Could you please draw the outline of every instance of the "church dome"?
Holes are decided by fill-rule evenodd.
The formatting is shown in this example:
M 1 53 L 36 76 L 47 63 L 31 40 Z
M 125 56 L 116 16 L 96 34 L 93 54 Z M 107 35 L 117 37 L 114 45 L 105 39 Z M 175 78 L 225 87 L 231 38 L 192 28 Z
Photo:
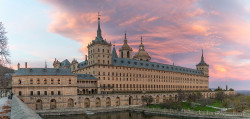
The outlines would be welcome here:
M 141 39 L 141 44 L 140 44 L 138 52 L 137 51 L 133 58 L 137 60 L 141 60 L 150 61 L 151 59 L 151 58 L 147 52 L 145 51 L 144 46 L 142 42 L 142 36 Z

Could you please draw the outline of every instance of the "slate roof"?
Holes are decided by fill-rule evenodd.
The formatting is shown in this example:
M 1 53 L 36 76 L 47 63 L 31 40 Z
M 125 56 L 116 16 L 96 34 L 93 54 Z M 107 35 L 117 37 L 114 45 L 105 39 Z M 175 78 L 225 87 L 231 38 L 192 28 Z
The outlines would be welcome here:
M 200 75 L 204 75 L 203 74 L 202 72 L 195 69 L 188 68 L 177 66 L 165 64 L 157 63 L 153 62 L 149 62 L 141 60 L 142 61 L 138 60 L 131 59 L 117 58 L 113 58 L 112 61 L 112 65 L 121 66 L 135 67 L 140 68 L 152 69 L 159 70 L 170 71 L 184 73 Z
M 14 76 L 29 75 L 76 75 L 72 73 L 70 68 L 21 68 L 17 70 L 16 70 L 14 74 L 12 75 Z
M 78 68 L 83 68 L 88 66 L 88 60 L 81 62 L 78 64 Z
M 87 79 L 100 80 L 94 76 L 90 74 L 77 74 L 77 79 Z
M 117 55 L 115 47 L 113 47 L 112 54 L 112 58 L 118 58 L 118 55 Z
M 64 66 L 70 67 L 70 62 L 66 59 L 60 63 L 60 67 L 66 67 Z

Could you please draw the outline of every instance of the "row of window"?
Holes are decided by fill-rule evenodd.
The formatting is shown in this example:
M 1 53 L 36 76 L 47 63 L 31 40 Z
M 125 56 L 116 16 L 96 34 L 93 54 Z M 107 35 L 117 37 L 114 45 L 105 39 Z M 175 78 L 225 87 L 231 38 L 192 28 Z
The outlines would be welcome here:
M 193 86 L 177 85 L 151 85 L 135 84 L 106 84 L 106 85 L 104 84 L 99 86 L 102 86 L 100 87 L 107 88 L 208 88 L 208 86 Z
M 41 92 L 39 91 L 36 92 L 36 94 L 32 91 L 30 91 L 30 96 L 36 95 L 40 96 L 38 95 L 41 95 Z M 46 91 L 44 91 L 43 95 L 48 95 L 48 92 Z M 52 91 L 51 90 L 50 95 L 55 95 L 54 91 Z M 57 91 L 57 95 L 61 95 L 61 91 Z M 19 91 L 19 96 L 22 96 L 22 91 Z
M 36 84 L 41 84 L 41 83 L 40 79 L 36 79 Z M 55 83 L 53 78 L 52 80 L 51 78 L 50 83 L 50 84 L 54 84 Z M 61 84 L 61 80 L 59 78 L 57 81 L 57 84 Z M 43 84 L 47 84 L 47 79 L 44 79 L 43 82 Z M 34 84 L 34 83 L 33 79 L 30 79 L 30 84 Z M 22 84 L 22 80 L 20 78 L 18 84 Z M 68 81 L 68 84 L 71 84 L 72 82 L 70 78 Z
M 196 79 L 191 80 L 193 79 L 188 80 L 180 79 L 176 79 L 172 78 L 168 79 L 144 79 L 138 78 L 140 79 L 136 78 L 131 79 L 133 78 L 123 78 L 123 80 L 122 80 L 121 76 L 120 78 L 116 77 L 115 79 L 115 77 L 107 77 L 107 80 L 111 80 L 111 78 L 112 78 L 113 82 L 116 78 L 116 81 L 140 81 L 146 82 L 144 81 L 149 82 L 162 82 L 177 83 L 192 83 L 196 84 L 194 83 L 199 84 L 208 83 L 208 80 L 204 80 L 200 79 L 199 80 L 197 79 L 195 80 Z M 99 79 L 104 80 L 106 79 L 106 77 L 100 78 L 102 77 L 98 77 Z
M 88 54 L 90 55 L 91 54 L 95 52 L 95 49 L 91 50 L 90 50 Z M 102 52 L 105 52 L 105 49 L 102 49 Z M 100 52 L 100 49 L 98 47 L 98 52 Z M 109 50 L 107 50 L 107 53 L 109 53 Z

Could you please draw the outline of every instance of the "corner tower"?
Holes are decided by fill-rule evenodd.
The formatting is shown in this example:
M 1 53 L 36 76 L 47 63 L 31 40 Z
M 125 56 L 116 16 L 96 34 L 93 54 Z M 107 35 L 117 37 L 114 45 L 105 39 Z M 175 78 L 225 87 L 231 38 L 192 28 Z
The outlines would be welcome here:
M 121 58 L 132 59 L 132 48 L 130 48 L 130 47 L 127 43 L 127 37 L 125 32 L 124 44 L 123 45 L 119 50 L 119 57 Z
M 101 64 L 111 64 L 111 45 L 112 47 L 111 43 L 109 43 L 105 40 L 103 39 L 100 26 L 100 16 L 98 12 L 98 24 L 97 35 L 94 41 L 93 39 L 92 42 L 87 46 L 88 50 L 88 65 Z
M 203 55 L 203 51 L 202 49 L 202 54 L 200 63 L 196 65 L 197 70 L 202 71 L 204 75 L 205 76 L 209 76 L 209 65 L 206 63 L 205 63 Z

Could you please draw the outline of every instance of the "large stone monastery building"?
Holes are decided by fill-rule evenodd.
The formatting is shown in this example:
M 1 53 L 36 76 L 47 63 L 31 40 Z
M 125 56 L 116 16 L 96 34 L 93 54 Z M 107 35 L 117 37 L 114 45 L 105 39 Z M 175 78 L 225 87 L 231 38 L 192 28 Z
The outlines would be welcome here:
M 133 49 L 129 46 L 126 33 L 124 39 L 124 43 L 119 50 L 119 58 L 115 48 L 112 44 L 103 39 L 100 26 L 100 19 L 98 16 L 98 26 L 96 38 L 87 46 L 88 50 L 88 54 L 85 59 L 85 61 L 79 62 L 75 59 L 70 63 L 67 59 L 61 62 L 55 59 L 53 64 L 54 68 L 33 68 L 28 68 L 26 62 L 25 68 L 21 68 L 18 62 L 18 69 L 12 75 L 12 92 L 31 108 L 35 110 L 44 110 L 69 108 L 108 107 L 112 106 L 137 105 L 143 104 L 142 101 L 143 96 L 147 94 L 154 98 L 154 103 L 166 102 L 168 100 L 176 100 L 178 95 L 175 91 L 179 90 L 186 91 L 200 91 L 204 97 L 214 97 L 214 92 L 208 92 L 209 86 L 209 65 L 205 63 L 202 51 L 201 61 L 197 64 L 195 69 L 172 65 L 152 62 L 149 53 L 144 49 L 142 36 L 140 40 L 139 50 L 132 56 Z
M 112 44 L 103 39 L 100 26 L 100 19 L 98 16 L 98 24 L 97 35 L 95 39 L 87 46 L 88 50 L 88 55 L 83 62 L 78 62 L 74 60 L 70 63 L 67 59 L 62 62 L 60 62 L 57 60 L 54 61 L 54 68 L 71 68 L 71 71 L 75 74 L 87 74 L 92 75 L 98 79 L 97 83 L 97 87 L 89 87 L 78 89 L 78 93 L 82 94 L 91 93 L 92 89 L 97 89 L 99 93 L 104 94 L 102 93 L 125 92 L 152 92 L 167 91 L 184 90 L 201 91 L 208 90 L 209 86 L 209 65 L 205 63 L 202 51 L 201 61 L 196 65 L 196 69 L 192 69 L 179 66 L 158 63 L 149 61 L 151 60 L 149 53 L 145 50 L 142 37 L 141 38 L 141 42 L 139 46 L 139 50 L 132 56 L 133 49 L 129 46 L 126 33 L 124 39 L 124 43 L 119 50 L 119 58 L 118 56 L 115 47 L 111 50 Z

